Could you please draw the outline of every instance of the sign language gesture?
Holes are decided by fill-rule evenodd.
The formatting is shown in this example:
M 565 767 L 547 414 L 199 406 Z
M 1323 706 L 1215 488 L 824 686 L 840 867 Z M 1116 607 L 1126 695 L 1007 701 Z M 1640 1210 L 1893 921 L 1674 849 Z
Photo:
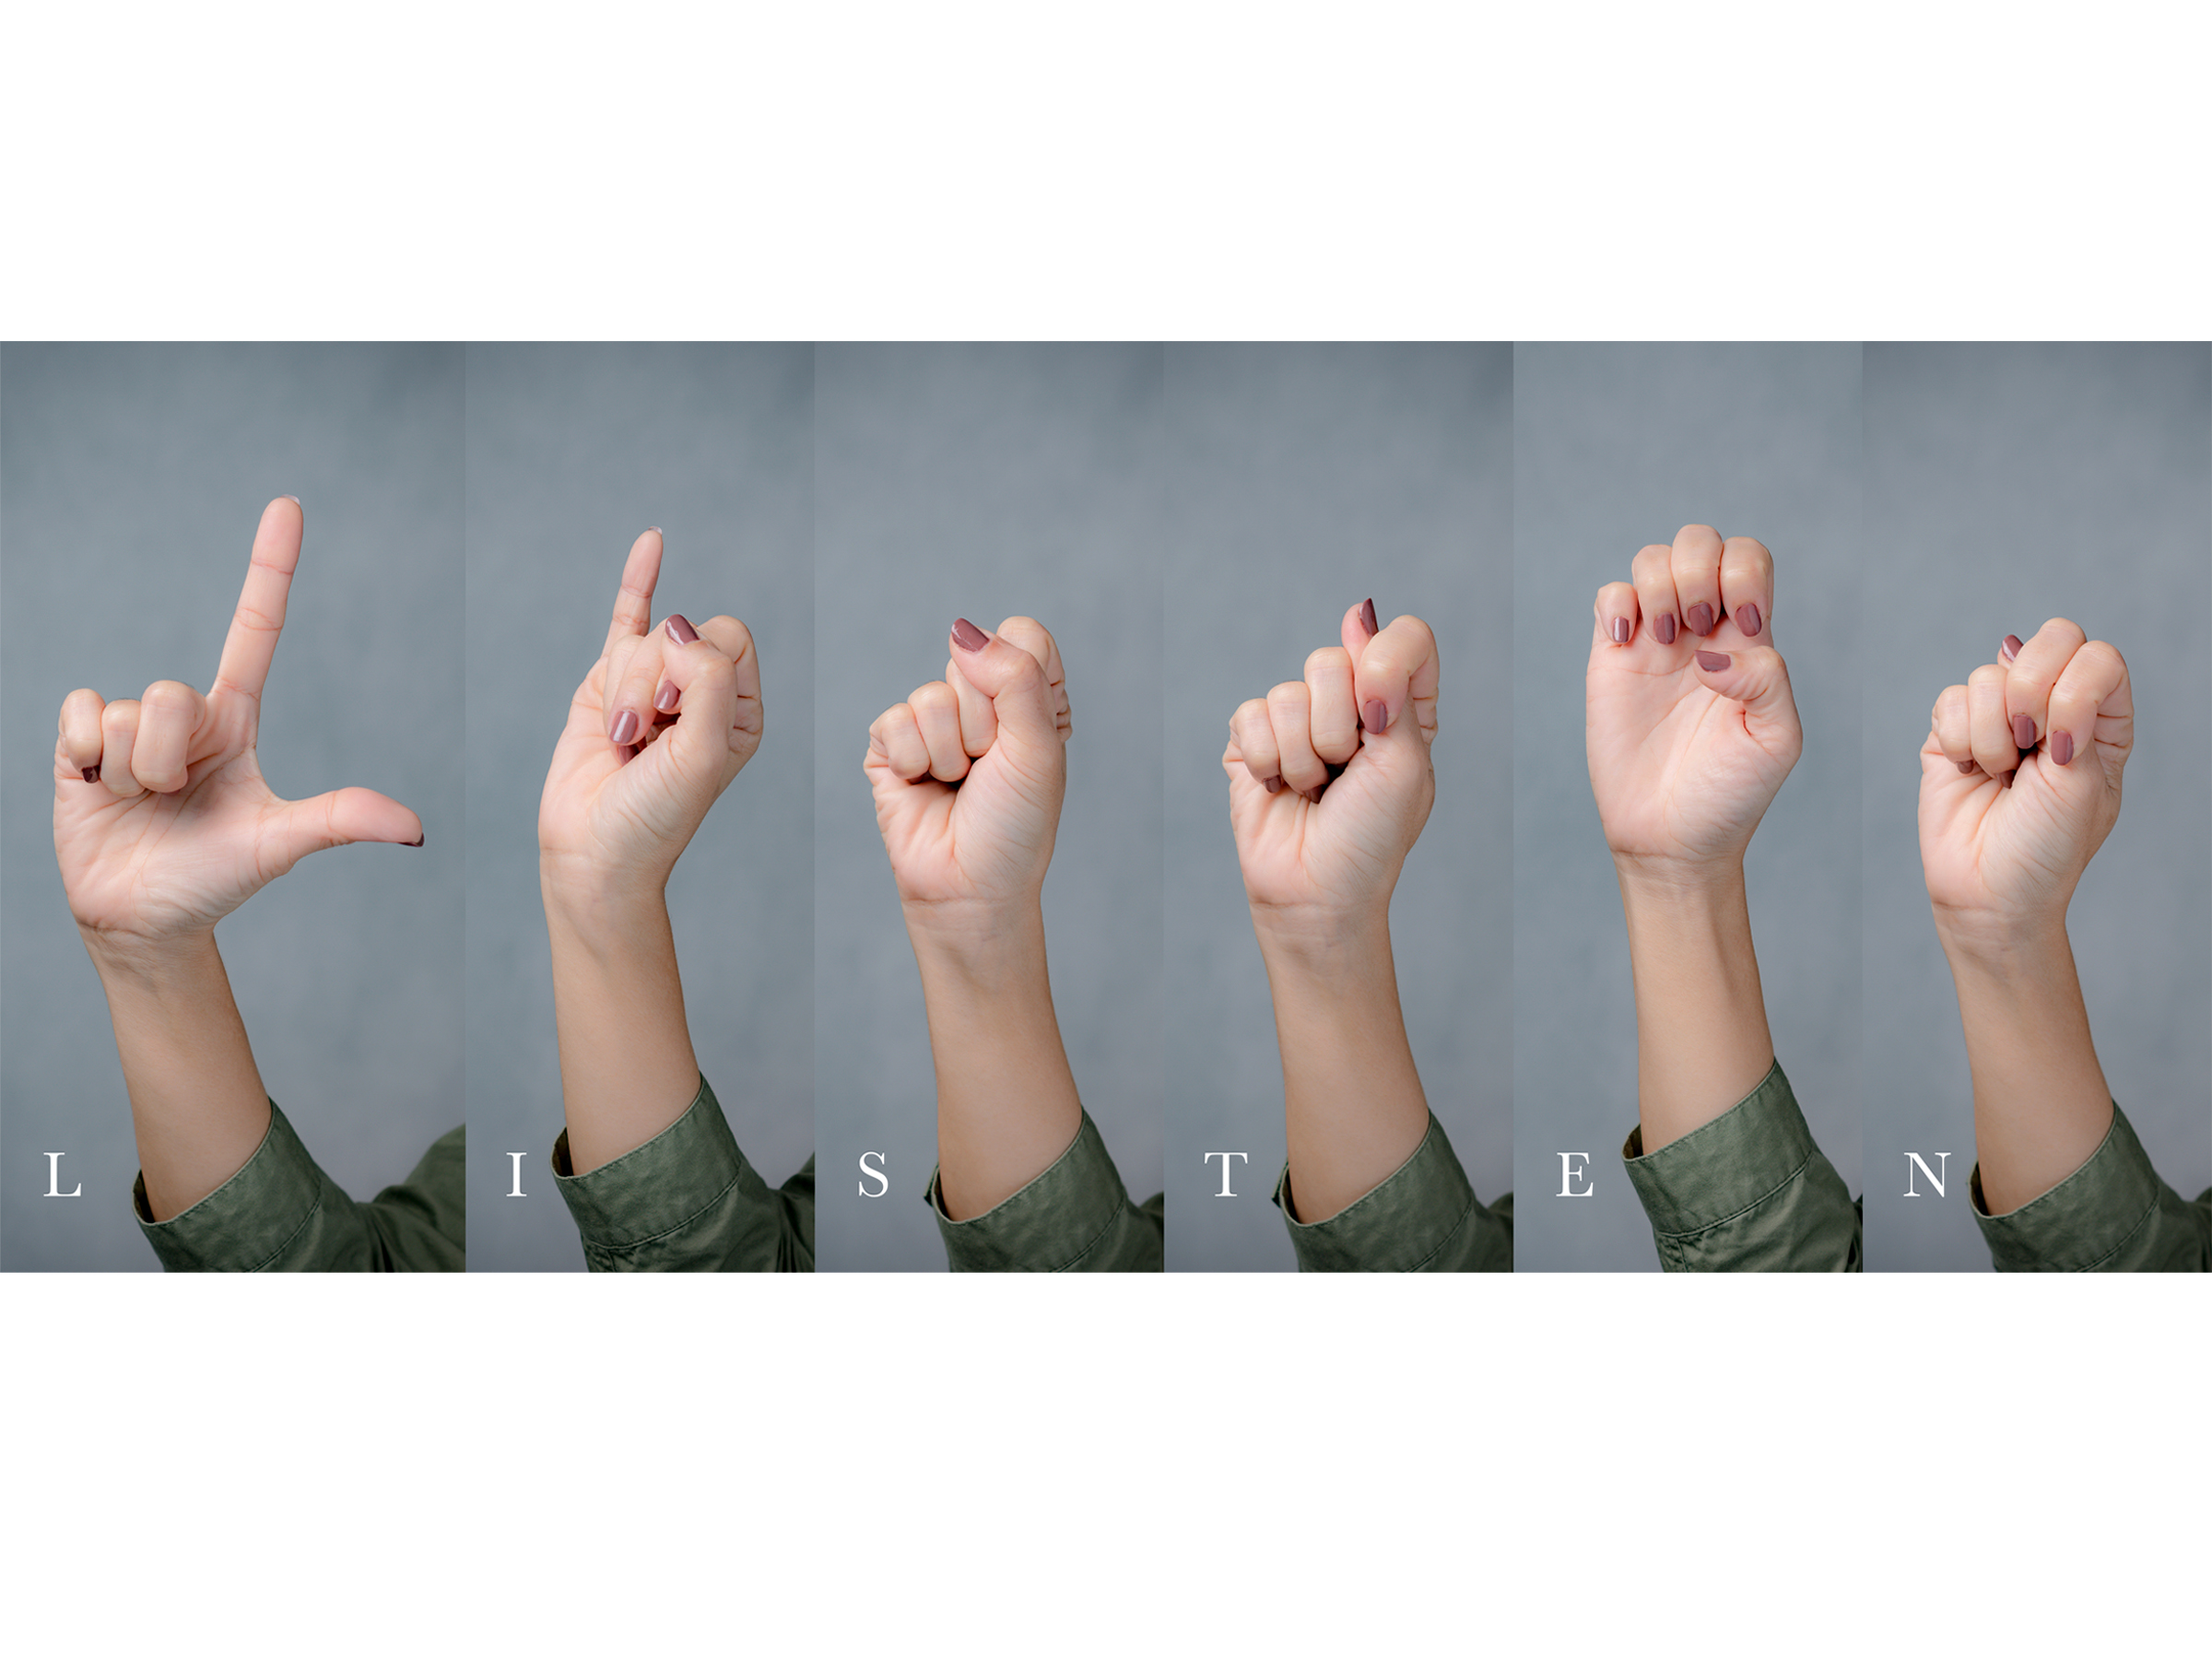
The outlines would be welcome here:
M 1371 599 L 1348 608 L 1339 623 L 1342 644 L 1315 650 L 1306 660 L 1302 680 L 1279 683 L 1265 698 L 1247 700 L 1235 711 L 1222 762 L 1230 782 L 1231 822 L 1250 903 L 1277 911 L 1313 909 L 1352 918 L 1387 906 L 1395 880 L 1431 809 L 1436 790 L 1430 751 L 1437 729 L 1438 657 L 1431 629 L 1409 615 L 1379 628 Z
M 653 628 L 652 603 L 664 551 L 663 534 L 652 528 L 638 536 L 627 559 L 603 652 L 576 690 L 541 796 L 539 825 L 542 872 L 547 883 L 581 895 L 629 890 L 659 892 L 712 804 L 759 748 L 764 728 L 759 664 L 749 629 L 734 617 L 718 616 L 696 627 L 679 614 Z
M 994 636 L 962 618 L 950 629 L 953 650 L 944 678 L 920 687 L 872 724 L 864 769 L 872 787 L 877 819 L 902 901 L 911 906 L 973 908 L 982 915 L 1037 903 L 1051 859 L 1066 777 L 1065 747 L 1073 728 L 1061 654 L 1050 631 L 1030 618 L 1007 618 Z
M 1773 564 L 1767 547 L 1748 537 L 1723 538 L 1709 525 L 1688 525 L 1667 546 L 1648 546 L 1635 557 L 1632 582 L 1610 582 L 1597 593 L 1587 677 L 1586 744 L 1594 793 L 1615 859 L 1656 874 L 1687 875 L 1739 862 L 1759 820 L 1802 749 L 1802 734 L 1784 661 L 1771 642 Z
M 54 760 L 54 832 L 57 858 L 73 912 L 88 939 L 110 945 L 156 944 L 202 933 L 311 853 L 358 841 L 422 845 L 423 829 L 415 812 L 366 788 L 345 788 L 300 802 L 281 799 L 267 786 L 257 761 L 256 738 L 261 703 L 301 547 L 302 515 L 298 501 L 284 496 L 268 503 L 255 535 L 249 569 L 214 683 L 205 695 L 181 681 L 157 681 L 139 698 L 107 701 L 88 688 L 73 691 L 62 706 Z

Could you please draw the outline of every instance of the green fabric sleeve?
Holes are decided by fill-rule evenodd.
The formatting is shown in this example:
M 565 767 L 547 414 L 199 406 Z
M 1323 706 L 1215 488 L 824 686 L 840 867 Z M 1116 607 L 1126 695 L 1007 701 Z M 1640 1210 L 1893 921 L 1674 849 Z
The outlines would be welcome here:
M 943 1205 L 939 1170 L 933 1168 L 924 1196 L 939 1225 L 951 1271 L 1164 1271 L 1164 1194 L 1134 1206 L 1095 1124 L 1085 1110 L 1075 1139 L 1055 1161 L 1026 1185 L 982 1215 L 959 1222 L 950 1218 Z
M 579 1229 L 587 1265 L 592 1271 L 814 1271 L 815 1164 L 812 1158 L 781 1188 L 770 1189 L 743 1155 L 703 1075 L 695 1099 L 681 1117 L 653 1139 L 581 1176 L 573 1173 L 565 1127 L 555 1143 L 551 1160 L 557 1185 Z
M 1512 1194 L 1487 1207 L 1478 1202 L 1440 1123 L 1431 1112 L 1424 1138 L 1406 1161 L 1374 1188 L 1332 1217 L 1308 1224 L 1295 1217 L 1287 1161 L 1272 1195 L 1287 1224 L 1300 1271 L 1511 1272 L 1513 1266 Z
M 2103 1142 L 2081 1167 L 2041 1195 L 2001 1217 L 1988 1214 L 1977 1162 L 1969 1180 L 1972 1211 L 1998 1271 L 2212 1271 L 2212 1190 L 2190 1205 L 2158 1177 L 2128 1121 L 2114 1103 L 2112 1124 Z
M 386 1188 L 367 1203 L 355 1202 L 314 1162 L 273 1100 L 269 1128 L 252 1159 L 217 1191 L 165 1222 L 152 1220 L 141 1172 L 132 1192 L 135 1218 L 167 1271 L 462 1271 L 465 1267 L 465 1129 L 457 1127 L 436 1141 L 404 1182 Z
M 1640 1124 L 1622 1147 L 1627 1171 L 1652 1224 L 1662 1266 L 1668 1271 L 1862 1271 L 1863 1265 L 1862 1210 L 1816 1145 L 1778 1060 L 1750 1094 L 1721 1116 L 1650 1154 L 1643 1153 Z

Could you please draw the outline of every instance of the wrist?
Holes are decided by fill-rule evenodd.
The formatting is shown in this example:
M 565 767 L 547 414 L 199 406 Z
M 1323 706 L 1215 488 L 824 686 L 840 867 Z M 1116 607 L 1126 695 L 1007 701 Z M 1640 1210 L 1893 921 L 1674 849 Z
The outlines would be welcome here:
M 548 853 L 540 853 L 541 895 L 549 919 L 585 934 L 622 930 L 639 915 L 665 911 L 665 889 L 669 872 L 665 870 L 612 872 Z
M 125 981 L 155 989 L 199 968 L 217 956 L 212 926 L 167 935 L 147 935 L 93 927 L 79 923 L 80 936 L 96 969 L 104 982 Z
M 1016 984 L 1038 976 L 1044 955 L 1044 934 L 1041 900 L 1033 897 L 1011 902 L 904 902 L 902 909 L 911 944 L 924 973 L 950 973 L 982 986 Z
M 1625 907 L 1656 911 L 1707 908 L 1716 904 L 1743 905 L 1746 883 L 1741 853 L 1698 861 L 1648 858 L 1615 852 L 1614 860 Z
M 1371 975 L 1377 964 L 1390 964 L 1392 953 L 1388 904 L 1349 911 L 1307 905 L 1279 906 L 1254 903 L 1250 907 L 1253 930 L 1271 976 L 1290 975 L 1359 982 Z
M 2034 973 L 2059 960 L 2072 960 L 2063 911 L 2040 916 L 2008 916 L 1982 912 L 1959 912 L 1937 906 L 1933 909 L 1938 938 L 1955 974 L 1968 971 L 1990 979 L 2004 980 Z

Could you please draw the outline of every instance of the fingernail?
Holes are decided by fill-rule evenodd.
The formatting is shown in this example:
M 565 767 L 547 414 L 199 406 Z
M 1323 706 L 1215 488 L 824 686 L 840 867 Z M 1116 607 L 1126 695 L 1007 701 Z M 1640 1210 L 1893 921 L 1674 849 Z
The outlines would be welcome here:
M 2036 743 L 2035 722 L 2024 713 L 2012 717 L 2012 732 L 2017 747 L 2023 751 L 2034 749 Z
M 609 735 L 610 742 L 618 747 L 629 744 L 635 740 L 641 724 L 635 712 L 624 710 L 618 714 L 610 729 Z
M 1659 617 L 1655 629 L 1658 641 L 1664 645 L 1671 645 L 1676 641 L 1677 630 L 1677 618 L 1670 612 Z
M 2013 787 L 2014 780 L 2017 773 L 2017 768 L 2006 771 L 2002 774 L 2001 781 L 2002 786 L 2007 789 Z
M 671 680 L 665 679 L 657 690 L 653 700 L 655 709 L 664 713 L 675 712 L 680 698 L 680 692 Z
M 1280 793 L 1285 786 L 1283 781 L 1278 777 L 1272 777 L 1265 780 L 1265 787 L 1267 793 L 1272 795 Z
M 1976 768 L 1976 763 L 1971 759 L 1957 763 L 1959 770 L 1962 774 L 1972 772 Z
M 1685 619 L 1689 630 L 1695 635 L 1701 637 L 1711 632 L 1715 621 L 1712 606 L 1700 601 L 1688 609 Z
M 651 532 L 657 535 L 665 535 L 661 527 L 656 525 L 647 527 Z
M 419 835 L 415 841 L 402 844 L 409 847 L 419 848 L 425 844 L 425 838 Z
M 2008 634 L 2005 639 L 2000 649 L 2000 660 L 2008 665 L 2015 659 L 2023 647 L 2023 643 L 2017 635 Z
M 1367 634 L 1371 638 L 1379 632 L 1379 625 L 1376 612 L 1371 597 L 1363 601 L 1360 613 L 1360 622 Z
M 2049 751 L 2051 759 L 2060 767 L 2069 765 L 2074 753 L 2074 744 L 2070 734 L 2063 730 L 2053 730 L 2049 738 Z
M 1629 641 L 1631 629 L 1630 622 L 1625 618 L 1615 618 L 1609 625 L 1610 637 L 1616 645 L 1625 645 Z
M 961 649 L 971 653 L 982 649 L 989 641 L 989 637 L 985 632 L 965 618 L 957 618 L 951 629 L 953 640 Z
M 1389 723 L 1389 711 L 1385 702 L 1379 699 L 1370 699 L 1365 701 L 1362 712 L 1365 729 L 1371 734 L 1381 734 L 1386 730 Z
M 681 614 L 671 614 L 667 618 L 665 625 L 671 639 L 679 644 L 688 644 L 696 641 L 700 636 L 697 631 Z
M 1700 650 L 1695 653 L 1699 667 L 1708 672 L 1718 672 L 1725 670 L 1732 666 L 1732 657 L 1728 654 Z
M 81 769 L 83 781 L 87 782 L 94 782 L 100 781 L 101 774 L 100 766 L 96 766 L 88 768 Z
M 1755 603 L 1747 602 L 1737 607 L 1734 615 L 1741 632 L 1747 637 L 1755 637 L 1759 633 L 1762 624 L 1762 619 L 1759 609 Z
M 291 500 L 297 505 L 300 504 L 300 499 L 298 495 L 290 494 L 287 494 L 284 498 Z
M 1322 797 L 1324 786 L 1318 786 L 1312 791 L 1304 794 L 1304 798 L 1316 805 Z

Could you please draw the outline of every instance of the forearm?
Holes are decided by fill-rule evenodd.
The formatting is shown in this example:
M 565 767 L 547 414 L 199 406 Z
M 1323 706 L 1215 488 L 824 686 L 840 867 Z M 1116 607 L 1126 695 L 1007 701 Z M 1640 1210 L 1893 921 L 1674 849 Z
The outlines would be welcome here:
M 1647 1155 L 1713 1120 L 1751 1093 L 1775 1060 L 1753 944 L 1742 869 L 1736 864 L 1696 876 L 1653 875 L 1624 864 L 1618 868 L 1634 984 L 1637 1020 L 1639 1110 L 1643 1146 Z
M 572 1172 L 580 1176 L 650 1141 L 677 1121 L 697 1096 L 700 1076 L 688 1034 L 679 972 L 664 893 L 657 884 L 635 891 L 579 888 L 549 878 L 542 882 L 550 946 L 563 1100 Z
M 166 1221 L 212 1194 L 246 1164 L 265 1138 L 270 1123 L 267 1098 L 211 931 L 162 944 L 134 946 L 87 937 L 87 946 L 105 989 L 129 1098 L 148 1206 L 156 1221 Z
M 1406 1162 L 1426 1135 L 1430 1112 L 1404 1028 L 1386 916 L 1344 925 L 1307 917 L 1288 918 L 1254 910 L 1254 926 L 1268 974 L 1282 1063 L 1290 1193 L 1297 1219 L 1309 1224 L 1329 1218 L 1373 1189 Z
M 949 917 L 910 907 L 907 922 L 924 987 L 936 1084 L 940 1193 L 948 1216 L 967 1220 L 995 1206 L 1044 1171 L 1073 1143 L 1081 1124 L 1081 1106 L 1059 1031 L 1050 992 L 1041 907 L 1033 902 L 1010 918 Z
M 2096 1056 L 2069 943 L 2061 919 L 2001 941 L 1970 939 L 1959 930 L 1938 927 L 1956 984 L 1972 1079 L 1975 1132 L 1983 1197 L 1992 1215 L 2004 1215 L 2039 1197 L 2082 1166 L 2104 1139 L 2112 1124 L 2112 1095 Z

